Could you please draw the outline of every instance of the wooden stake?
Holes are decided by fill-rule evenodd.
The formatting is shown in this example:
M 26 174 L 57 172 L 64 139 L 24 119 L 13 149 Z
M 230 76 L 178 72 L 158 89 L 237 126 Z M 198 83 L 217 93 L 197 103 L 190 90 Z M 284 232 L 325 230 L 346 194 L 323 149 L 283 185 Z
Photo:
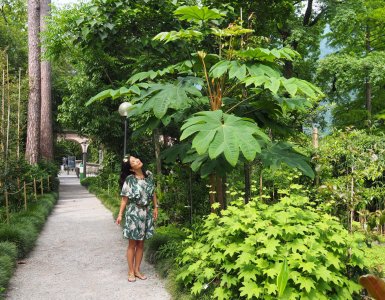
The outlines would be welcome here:
M 9 210 L 9 206 L 8 193 L 9 192 L 5 191 L 5 196 L 6 212 L 6 219 L 8 225 L 10 220 Z
M 19 74 L 18 91 L 19 91 L 18 96 L 18 105 L 17 122 L 17 157 L 19 160 L 20 156 L 20 115 L 21 97 L 21 68 L 19 68 Z
M 37 200 L 37 191 L 36 180 L 34 177 L 34 190 L 35 200 Z
M 48 176 L 47 179 L 48 192 L 50 192 L 50 176 Z
M 314 127 L 313 126 L 312 139 L 312 144 L 315 149 L 319 148 L 318 147 L 318 128 Z
M 17 190 L 20 191 L 20 178 L 17 178 Z M 20 196 L 18 191 L 18 201 L 20 204 L 21 199 L 20 201 Z
M 5 115 L 5 70 L 3 70 L 2 85 L 2 103 L 1 120 L 1 150 L 4 151 L 4 139 Z
M 11 107 L 10 98 L 10 93 L 9 70 L 9 59 L 7 54 L 6 57 L 6 67 L 7 85 L 7 124 L 6 141 L 5 154 L 6 162 L 6 166 L 8 161 L 9 144 L 9 140 L 10 122 L 10 112 L 11 110 L 10 105 Z
M 44 191 L 43 186 L 43 180 L 42 176 L 40 180 L 41 182 L 41 194 L 42 196 Z
M 26 183 L 24 180 L 24 207 L 26 211 L 27 209 L 27 190 Z

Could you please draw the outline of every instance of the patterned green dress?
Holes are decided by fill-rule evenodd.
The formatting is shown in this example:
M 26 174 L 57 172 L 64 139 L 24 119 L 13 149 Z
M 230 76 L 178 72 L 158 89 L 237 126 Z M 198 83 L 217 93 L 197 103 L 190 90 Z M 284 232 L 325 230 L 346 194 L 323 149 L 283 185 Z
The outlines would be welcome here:
M 145 179 L 138 179 L 133 175 L 127 176 L 121 192 L 121 196 L 128 196 L 128 201 L 125 214 L 126 222 L 123 230 L 123 234 L 126 239 L 139 240 L 149 239 L 154 233 L 154 227 L 153 210 L 151 204 L 153 198 L 155 186 L 153 176 L 151 172 L 147 171 Z

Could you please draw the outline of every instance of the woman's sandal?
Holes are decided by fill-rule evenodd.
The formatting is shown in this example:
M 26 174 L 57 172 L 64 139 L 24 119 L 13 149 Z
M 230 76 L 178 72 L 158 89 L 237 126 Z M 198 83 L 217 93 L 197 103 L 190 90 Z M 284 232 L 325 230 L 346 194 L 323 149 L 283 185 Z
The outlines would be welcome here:
M 148 277 L 143 274 L 139 273 L 135 273 L 135 275 L 134 273 L 135 277 L 139 278 L 141 280 L 146 280 L 147 278 Z
M 128 281 L 131 282 L 135 282 L 136 280 L 136 275 L 133 273 L 129 273 L 128 276 Z

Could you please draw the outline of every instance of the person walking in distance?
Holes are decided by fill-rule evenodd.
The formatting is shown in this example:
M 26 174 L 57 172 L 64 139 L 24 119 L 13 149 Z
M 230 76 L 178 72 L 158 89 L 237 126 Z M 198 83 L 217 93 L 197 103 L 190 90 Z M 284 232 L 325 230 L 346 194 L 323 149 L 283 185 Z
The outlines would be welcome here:
M 140 159 L 130 155 L 126 155 L 123 159 L 119 183 L 121 190 L 121 203 L 119 213 L 115 223 L 120 224 L 122 220 L 124 211 L 125 211 L 125 224 L 123 230 L 123 235 L 128 241 L 127 255 L 128 267 L 128 282 L 135 282 L 137 278 L 145 281 L 148 278 L 140 271 L 140 267 L 143 256 L 144 244 L 144 240 L 152 237 L 154 233 L 154 222 L 158 216 L 158 207 L 153 176 L 151 172 L 142 169 L 143 165 Z

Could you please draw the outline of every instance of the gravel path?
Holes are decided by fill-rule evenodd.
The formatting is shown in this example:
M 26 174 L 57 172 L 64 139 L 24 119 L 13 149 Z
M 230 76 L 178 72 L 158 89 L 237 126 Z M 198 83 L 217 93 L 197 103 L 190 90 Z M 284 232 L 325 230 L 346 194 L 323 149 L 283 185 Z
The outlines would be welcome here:
M 19 264 L 9 286 L 6 299 L 28 300 L 39 299 L 128 299 L 159 300 L 172 299 L 164 288 L 164 284 L 157 276 L 152 266 L 144 261 L 142 263 L 142 270 L 149 278 L 144 281 L 138 280 L 134 283 L 128 283 L 127 278 L 127 267 L 125 255 L 127 241 L 123 239 L 120 227 L 113 222 L 111 212 L 104 207 L 100 201 L 79 184 L 79 180 L 74 176 L 63 175 L 60 179 L 60 198 L 38 239 L 36 246 L 30 255 Z

